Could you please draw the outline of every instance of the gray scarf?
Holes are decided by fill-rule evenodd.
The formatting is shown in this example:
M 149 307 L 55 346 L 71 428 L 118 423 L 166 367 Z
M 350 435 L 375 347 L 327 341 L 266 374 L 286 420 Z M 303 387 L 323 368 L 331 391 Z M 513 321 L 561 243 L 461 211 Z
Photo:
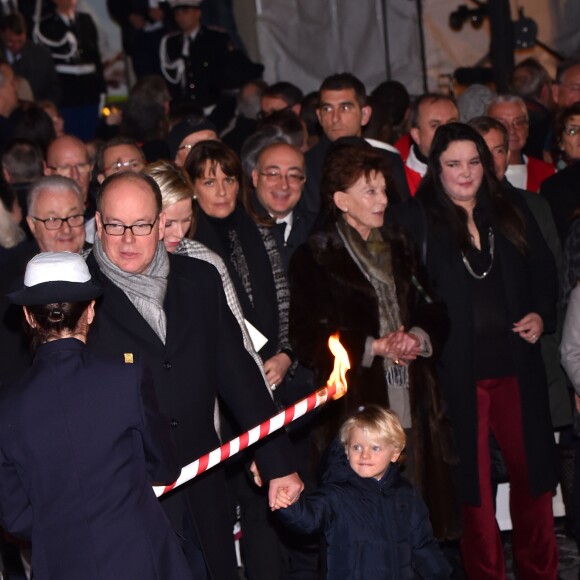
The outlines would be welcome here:
M 131 302 L 165 345 L 167 325 L 163 304 L 167 288 L 167 279 L 169 272 L 169 259 L 163 242 L 159 241 L 152 261 L 143 274 L 132 274 L 123 271 L 108 258 L 103 249 L 100 239 L 96 237 L 93 249 L 95 258 L 103 274 L 125 293 Z
M 401 326 L 400 313 L 396 292 L 396 286 L 392 271 L 391 245 L 384 241 L 378 229 L 372 229 L 366 242 L 356 230 L 348 225 L 344 218 L 339 218 L 336 223 L 337 230 L 343 241 L 348 252 L 374 289 L 377 297 L 379 313 L 380 336 L 384 336 L 389 333 L 395 331 Z M 409 378 L 407 365 L 396 365 L 392 359 L 383 356 L 383 362 L 390 406 L 392 410 L 396 412 L 405 428 L 410 428 L 411 424 L 409 392 Z

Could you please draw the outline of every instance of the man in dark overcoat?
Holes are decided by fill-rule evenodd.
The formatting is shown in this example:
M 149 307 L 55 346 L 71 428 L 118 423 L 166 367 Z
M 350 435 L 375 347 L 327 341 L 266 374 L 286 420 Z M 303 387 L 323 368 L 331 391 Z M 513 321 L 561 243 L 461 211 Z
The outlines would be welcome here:
M 161 211 L 161 194 L 155 182 L 147 176 L 131 173 L 118 173 L 104 180 L 98 197 L 97 238 L 87 262 L 94 275 L 105 288 L 89 343 L 90 349 L 97 353 L 132 352 L 143 357 L 153 373 L 157 395 L 163 412 L 170 418 L 181 464 L 187 464 L 220 444 L 214 423 L 214 411 L 216 396 L 243 431 L 275 414 L 276 410 L 258 367 L 244 346 L 240 328 L 228 307 L 219 273 L 209 264 L 193 258 L 167 254 L 162 241 L 166 216 Z M 218 467 L 164 498 L 162 503 L 173 525 L 182 537 L 184 549 L 196 578 L 219 580 L 238 579 L 232 537 L 232 525 L 222 469 Z M 257 446 L 256 457 L 263 479 L 269 481 L 271 499 L 279 487 L 287 487 L 291 495 L 297 498 L 303 486 L 292 465 L 290 444 L 282 433 Z

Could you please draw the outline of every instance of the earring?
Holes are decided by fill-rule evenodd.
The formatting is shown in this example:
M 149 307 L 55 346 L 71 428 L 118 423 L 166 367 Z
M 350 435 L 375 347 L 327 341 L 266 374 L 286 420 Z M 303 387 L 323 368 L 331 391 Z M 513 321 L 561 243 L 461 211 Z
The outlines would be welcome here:
M 197 195 L 194 195 L 193 198 L 195 200 L 197 200 Z

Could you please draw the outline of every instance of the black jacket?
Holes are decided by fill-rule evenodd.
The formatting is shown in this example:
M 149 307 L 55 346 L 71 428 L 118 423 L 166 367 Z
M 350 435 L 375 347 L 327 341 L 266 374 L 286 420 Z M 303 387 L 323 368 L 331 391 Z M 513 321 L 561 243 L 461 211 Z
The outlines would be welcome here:
M 45 343 L 38 348 L 33 366 L 18 383 L 1 391 L 0 418 L 0 512 L 3 526 L 10 531 L 32 539 L 34 546 L 32 558 L 35 578 L 103 580 L 118 577 L 146 580 L 191 579 L 191 573 L 178 540 L 171 528 L 151 488 L 151 484 L 169 484 L 179 476 L 179 465 L 171 438 L 168 419 L 158 412 L 152 381 L 138 358 L 125 359 L 121 353 L 109 358 L 93 357 L 82 342 L 69 338 Z
M 167 335 L 165 346 L 123 292 L 103 275 L 92 255 L 87 258 L 88 267 L 104 287 L 104 294 L 97 306 L 97 314 L 87 343 L 91 351 L 102 354 L 129 352 L 142 356 L 152 371 L 157 395 L 161 409 L 170 419 L 181 465 L 188 464 L 220 444 L 214 425 L 214 405 L 216 397 L 232 413 L 242 432 L 275 414 L 276 410 L 257 365 L 244 347 L 239 325 L 229 309 L 218 272 L 212 265 L 190 257 L 169 255 L 170 271 L 164 307 L 167 319 Z M 225 580 L 237 578 L 232 539 L 230 514 L 225 501 L 227 491 L 221 465 L 161 500 L 175 529 L 182 529 L 184 509 L 190 509 L 211 579 Z M 256 446 L 256 457 L 264 479 L 269 480 L 295 471 L 288 441 L 283 432 Z
M 327 405 L 316 414 L 312 436 L 315 449 L 320 455 L 333 439 L 343 421 L 361 405 L 373 403 L 389 409 L 386 378 L 382 359 L 376 356 L 369 367 L 362 366 L 367 337 L 379 338 L 380 334 L 378 297 L 373 287 L 352 258 L 333 224 L 329 224 L 325 229 L 311 236 L 308 243 L 297 249 L 290 266 L 290 341 L 300 363 L 315 372 L 316 384 L 323 385 L 332 370 L 333 358 L 327 346 L 328 337 L 337 332 L 349 356 L 351 368 L 347 375 L 348 391 L 345 396 Z M 428 301 L 413 283 L 413 277 L 430 293 L 425 272 L 401 228 L 385 228 L 384 237 L 391 247 L 392 265 L 401 320 L 407 330 L 414 326 L 421 328 L 430 338 L 435 354 L 430 358 L 419 357 L 409 365 L 410 396 L 412 427 L 411 432 L 416 484 L 429 508 L 436 536 L 441 539 L 458 538 L 459 529 L 456 514 L 456 495 L 450 465 L 457 461 L 450 438 L 450 426 L 441 403 L 440 387 L 435 377 L 433 360 L 437 357 L 445 338 L 448 325 L 445 306 L 438 300 Z
M 229 37 L 225 34 L 202 26 L 189 47 L 189 56 L 182 57 L 184 38 L 182 33 L 173 33 L 164 38 L 166 51 L 162 42 L 161 51 L 161 61 L 163 66 L 164 59 L 170 63 L 182 60 L 184 64 L 184 76 L 177 83 L 167 82 L 174 103 L 194 103 L 203 108 L 216 103 L 225 84 L 226 69 L 230 53 Z M 168 76 L 174 77 L 174 71 L 169 71 Z
M 335 441 L 329 455 L 329 465 L 324 477 L 324 485 L 315 492 L 301 496 L 297 503 L 279 511 L 279 516 L 290 528 L 303 533 L 324 532 L 327 544 L 327 580 L 385 580 L 391 578 L 410 580 L 415 578 L 414 571 L 423 578 L 431 580 L 450 578 L 451 569 L 443 556 L 433 535 L 426 506 L 413 486 L 399 474 L 397 466 L 392 463 L 382 481 L 358 476 L 349 466 L 342 446 L 339 441 Z
M 435 224 L 417 199 L 388 210 L 389 219 L 408 228 L 426 259 L 426 267 L 434 291 L 446 302 L 450 321 L 450 334 L 441 354 L 437 368 L 452 424 L 460 460 L 459 473 L 463 501 L 475 505 L 479 503 L 477 448 L 477 404 L 475 370 L 474 319 L 469 274 L 463 263 L 460 249 L 443 224 Z M 544 332 L 554 332 L 556 325 L 557 277 L 554 260 L 535 221 L 521 198 L 506 189 L 506 194 L 525 218 L 526 228 L 525 235 L 529 251 L 524 255 L 495 228 L 495 262 L 501 269 L 506 311 L 509 321 L 516 322 L 531 311 L 539 314 L 544 321 Z M 540 343 L 529 344 L 513 332 L 509 338 L 516 375 L 520 385 L 522 416 L 529 479 L 532 491 L 536 496 L 554 489 L 555 483 L 554 442 L 550 418 L 545 369 L 542 360 Z
M 75 37 L 75 42 L 66 41 L 60 46 L 47 46 L 51 53 L 61 86 L 61 96 L 60 107 L 71 107 L 98 104 L 101 93 L 106 93 L 106 87 L 98 42 L 98 33 L 94 22 L 90 14 L 76 12 L 74 24 L 66 24 L 58 14 L 52 13 L 42 20 L 39 27 L 41 35 L 53 43 L 60 43 L 69 33 Z
M 540 188 L 540 193 L 548 202 L 551 208 L 553 217 L 556 224 L 562 245 L 564 245 L 569 226 L 575 216 L 573 214 L 580 206 L 580 162 L 578 162 L 555 174 L 544 181 Z

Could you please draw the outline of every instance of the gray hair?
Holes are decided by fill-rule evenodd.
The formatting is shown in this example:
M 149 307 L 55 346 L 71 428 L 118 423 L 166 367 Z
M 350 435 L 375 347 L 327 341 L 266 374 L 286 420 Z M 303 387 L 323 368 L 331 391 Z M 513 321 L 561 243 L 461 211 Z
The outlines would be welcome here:
M 1 160 L 2 166 L 10 176 L 12 182 L 20 183 L 25 182 L 31 182 L 43 176 L 43 157 L 40 148 L 35 144 L 27 140 L 21 139 L 14 139 L 2 155 Z
M 510 80 L 510 88 L 511 92 L 525 99 L 540 99 L 543 88 L 551 85 L 551 79 L 547 70 L 534 57 L 529 57 L 517 65 L 512 72 Z
M 43 177 L 36 181 L 29 191 L 27 197 L 28 215 L 34 215 L 34 208 L 36 200 L 40 192 L 44 190 L 47 190 L 52 193 L 57 194 L 72 191 L 78 196 L 80 201 L 84 206 L 84 201 L 82 193 L 79 187 L 75 181 L 67 177 L 56 175 Z
M 241 153 L 242 168 L 246 176 L 251 178 L 252 171 L 256 168 L 259 156 L 264 149 L 269 146 L 277 143 L 281 143 L 293 146 L 292 139 L 278 127 L 268 126 L 250 136 L 245 142 L 242 148 Z
M 23 230 L 16 224 L 8 211 L 1 202 L 0 204 L 0 247 L 7 249 L 12 248 L 24 240 L 26 236 Z
M 487 106 L 485 115 L 489 115 L 489 112 L 494 105 L 499 104 L 508 103 L 515 104 L 519 105 L 522 110 L 523 114 L 528 118 L 528 111 L 526 105 L 524 101 L 521 97 L 515 95 L 507 94 L 498 95 L 491 100 Z

